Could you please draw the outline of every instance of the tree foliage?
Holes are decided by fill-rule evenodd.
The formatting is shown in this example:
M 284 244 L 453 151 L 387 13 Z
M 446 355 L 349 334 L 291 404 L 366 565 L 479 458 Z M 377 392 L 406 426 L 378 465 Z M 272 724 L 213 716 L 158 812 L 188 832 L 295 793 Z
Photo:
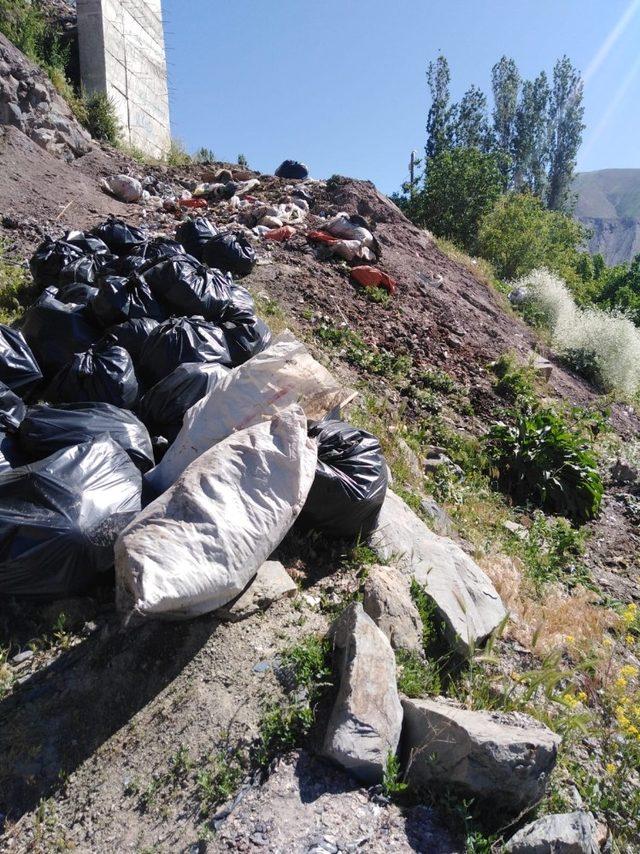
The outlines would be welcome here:
M 548 176 L 547 205 L 551 210 L 566 210 L 571 207 L 570 190 L 576 164 L 576 155 L 582 140 L 584 107 L 582 103 L 583 95 L 583 83 L 579 74 L 572 65 L 568 57 L 564 56 L 555 64 L 549 111 L 549 172 Z
M 431 97 L 431 104 L 427 119 L 427 132 L 426 155 L 429 159 L 452 146 L 452 115 L 449 100 L 450 69 L 447 59 L 440 54 L 435 61 L 430 63 L 427 70 L 427 79 Z

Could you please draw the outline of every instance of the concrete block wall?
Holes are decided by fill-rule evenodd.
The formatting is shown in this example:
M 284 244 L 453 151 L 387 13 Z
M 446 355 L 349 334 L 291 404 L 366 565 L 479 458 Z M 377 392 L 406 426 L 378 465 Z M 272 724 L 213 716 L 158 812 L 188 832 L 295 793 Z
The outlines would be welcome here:
M 78 30 L 81 78 L 84 87 L 89 93 L 105 91 L 115 104 L 126 143 L 136 147 L 153 156 L 160 157 L 168 151 L 171 140 L 166 61 L 161 0 L 77 0 Z

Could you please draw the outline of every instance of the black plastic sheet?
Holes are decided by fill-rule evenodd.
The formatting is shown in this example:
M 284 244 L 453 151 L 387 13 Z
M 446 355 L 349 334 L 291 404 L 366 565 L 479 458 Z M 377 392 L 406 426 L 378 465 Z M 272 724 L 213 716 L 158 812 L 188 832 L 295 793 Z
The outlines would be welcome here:
M 83 254 L 98 255 L 104 255 L 109 254 L 110 250 L 106 243 L 99 238 L 89 233 L 76 230 L 72 230 L 65 233 L 64 241 L 78 247 Z
M 153 436 L 164 436 L 170 443 L 174 440 L 181 428 L 186 411 L 212 390 L 227 373 L 227 369 L 218 364 L 185 363 L 175 368 L 170 374 L 156 384 L 141 398 L 138 409 L 139 416 L 146 425 Z
M 42 399 L 50 403 L 103 402 L 127 409 L 133 408 L 137 402 L 139 391 L 137 378 L 131 357 L 125 349 L 111 344 L 107 341 L 101 341 L 84 352 L 75 355 L 68 364 L 58 372 L 42 394 Z
M 374 526 L 386 494 L 388 477 L 387 466 L 378 441 L 374 436 L 340 421 L 328 420 L 311 425 L 308 435 L 318 441 L 318 459 L 315 478 L 300 517 L 302 523 L 336 537 L 346 537 L 353 538 L 370 533 Z
M 241 324 L 224 324 L 223 328 L 232 364 L 235 368 L 268 347 L 271 341 L 271 331 L 264 321 L 257 317 L 252 320 Z
M 24 418 L 27 410 L 27 408 L 23 400 L 17 395 L 4 383 L 0 382 L 0 429 L 7 431 L 16 430 Z
M 42 461 L 0 474 L 0 594 L 45 599 L 81 594 L 87 591 L 98 575 L 112 569 L 114 558 L 113 545 L 119 533 L 141 509 L 141 475 L 126 453 L 113 440 L 103 437 L 58 452 Z
M 44 241 L 39 245 L 30 260 L 29 265 L 32 276 L 36 285 L 42 288 L 52 285 L 60 285 L 60 274 L 69 264 L 83 257 L 83 251 L 76 246 L 63 240 L 54 241 L 51 237 L 46 237 Z
M 134 247 L 130 250 L 129 258 L 139 258 L 147 264 L 156 262 L 160 260 L 184 254 L 184 248 L 179 242 L 163 237 L 158 237 Z
M 150 436 L 144 424 L 131 412 L 110 404 L 82 402 L 73 404 L 41 405 L 30 407 L 22 419 L 17 432 L 18 441 L 26 461 L 33 462 L 44 458 L 62 449 L 86 442 L 105 434 L 125 450 L 140 472 L 145 472 L 154 466 L 154 454 Z
M 175 234 L 176 239 L 184 248 L 186 253 L 202 261 L 202 251 L 210 239 L 218 233 L 217 229 L 213 225 L 210 221 L 203 217 L 195 217 L 197 218 L 187 220 L 179 225 Z
M 42 380 L 42 373 L 35 356 L 21 332 L 6 325 L 0 324 L 0 381 L 21 397 L 28 398 L 38 387 Z
M 169 375 L 176 368 L 184 362 L 215 363 L 230 367 L 231 361 L 223 330 L 201 318 L 179 318 L 173 317 L 153 329 L 141 352 L 139 362 L 139 375 L 148 389 Z
M 309 174 L 308 166 L 300 162 L 292 160 L 284 160 L 275 171 L 275 176 L 286 179 L 306 179 Z
M 159 321 L 166 319 L 167 313 L 154 296 L 145 280 L 136 273 L 132 273 L 128 278 L 109 276 L 101 280 L 97 294 L 90 304 L 91 310 L 97 321 L 105 327 L 125 322 L 128 320 L 146 317 Z
M 243 234 L 225 233 L 219 233 L 211 238 L 205 245 L 202 251 L 202 260 L 211 267 L 240 276 L 244 276 L 251 272 L 257 261 L 255 250 L 249 241 Z
M 32 350 L 43 373 L 50 376 L 64 367 L 75 354 L 85 351 L 101 337 L 102 333 L 93 320 L 87 307 L 64 304 L 45 291 L 25 313 L 21 331 Z
M 54 298 L 65 304 L 88 305 L 98 293 L 98 289 L 90 285 L 81 283 L 69 284 L 58 288 Z
M 154 296 L 170 310 L 171 314 L 188 317 L 201 316 L 207 320 L 219 322 L 223 319 L 231 300 L 229 279 L 218 270 L 211 270 L 192 257 L 179 255 L 159 262 L 144 272 L 144 277 Z
M 145 242 L 147 238 L 145 230 L 128 224 L 122 220 L 115 218 L 110 218 L 103 223 L 97 226 L 92 230 L 91 234 L 99 238 L 108 246 L 109 250 L 117 255 L 126 255 L 136 246 Z

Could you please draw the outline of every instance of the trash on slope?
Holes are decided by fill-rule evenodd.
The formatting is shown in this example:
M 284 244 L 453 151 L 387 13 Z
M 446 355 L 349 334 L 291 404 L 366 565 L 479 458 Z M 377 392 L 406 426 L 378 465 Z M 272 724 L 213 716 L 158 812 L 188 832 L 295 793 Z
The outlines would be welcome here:
M 202 262 L 202 250 L 209 240 L 216 235 L 218 231 L 209 220 L 203 217 L 197 217 L 194 219 L 189 219 L 179 225 L 176 231 L 175 238 L 184 248 L 187 253 Z
M 5 430 L 16 430 L 24 418 L 27 410 L 27 408 L 23 400 L 8 387 L 4 383 L 0 382 L 0 429 Z
M 142 348 L 150 333 L 159 325 L 158 321 L 144 317 L 130 320 L 108 327 L 102 340 L 107 340 L 111 343 L 124 348 L 129 354 L 136 367 Z
M 350 215 L 342 211 L 328 222 L 322 223 L 321 227 L 310 232 L 307 236 L 311 242 L 319 242 L 325 245 L 325 251 L 329 256 L 336 255 L 346 261 L 375 261 L 380 253 L 380 248 L 372 233 L 366 226 L 366 222 L 360 215 Z
M 76 403 L 89 401 L 108 403 L 127 409 L 133 408 L 138 399 L 139 391 L 138 383 L 132 360 L 126 350 L 103 340 L 92 346 L 86 351 L 75 355 L 53 378 L 42 394 L 42 398 L 51 403 Z
M 30 270 L 35 284 L 42 289 L 50 285 L 60 285 L 60 274 L 67 265 L 82 258 L 83 254 L 82 250 L 76 246 L 63 240 L 54 240 L 47 236 L 44 241 L 39 245 L 29 261 Z
M 247 321 L 236 323 L 224 323 L 223 327 L 226 341 L 230 356 L 231 364 L 235 367 L 242 365 L 251 358 L 266 349 L 271 342 L 271 332 L 267 324 L 260 318 L 255 317 Z
M 315 443 L 307 437 L 305 413 L 296 405 L 291 405 L 268 421 L 239 430 L 192 462 L 172 488 L 153 502 L 122 532 L 116 544 L 116 601 L 119 610 L 129 618 L 140 617 L 186 618 L 209 612 L 226 604 L 239 595 L 292 526 L 303 505 L 314 477 L 317 453 Z
M 210 267 L 239 276 L 244 276 L 250 273 L 257 261 L 256 253 L 249 241 L 242 233 L 219 233 L 211 238 L 204 246 L 201 259 Z
M 110 251 L 118 255 L 127 255 L 131 249 L 139 244 L 146 242 L 147 236 L 145 230 L 128 224 L 122 220 L 112 217 L 96 227 L 90 233 L 99 238 L 108 246 Z
M 304 179 L 308 178 L 309 172 L 308 167 L 304 164 L 294 160 L 284 160 L 276 170 L 274 174 L 277 177 L 288 179 Z
M 183 255 L 185 251 L 181 243 L 166 237 L 157 237 L 142 243 L 138 244 L 131 249 L 128 257 L 132 258 L 137 257 L 142 259 L 148 263 L 153 263 L 163 259 L 172 257 L 176 255 Z
M 118 174 L 104 178 L 100 181 L 100 185 L 103 190 L 120 200 L 126 203 L 131 203 L 139 201 L 142 197 L 143 193 L 143 188 L 141 182 L 130 176 L 122 174 Z
M 10 389 L 21 397 L 26 398 L 35 391 L 42 381 L 42 373 L 34 355 L 21 332 L 6 325 L 0 323 L 0 381 L 7 385 Z
M 10 595 L 49 598 L 84 593 L 99 574 L 108 571 L 114 563 L 113 545 L 119 533 L 141 509 L 141 475 L 125 452 L 113 440 L 103 437 L 58 452 L 39 462 L 0 474 L 0 593 Z
M 202 316 L 205 320 L 218 322 L 222 320 L 230 301 L 230 288 L 231 280 L 219 270 L 211 269 L 188 255 L 178 255 L 159 262 L 144 272 L 144 278 L 155 298 L 165 305 L 171 314 L 186 316 Z
M 333 536 L 340 537 L 356 537 L 369 534 L 373 530 L 385 497 L 388 483 L 387 466 L 378 441 L 374 436 L 340 421 L 328 420 L 311 425 L 308 435 L 318 443 L 318 463 L 315 477 L 300 519 L 309 527 L 320 529 Z
M 20 424 L 17 433 L 18 441 L 26 461 L 33 462 L 44 458 L 60 450 L 106 435 L 126 451 L 132 461 L 141 472 L 145 472 L 154 466 L 153 448 L 147 428 L 132 412 L 106 403 L 83 402 L 50 406 L 42 404 L 30 407 Z
M 296 230 L 291 226 L 281 226 L 283 227 L 268 230 L 263 236 L 265 240 L 272 240 L 278 242 L 285 242 L 287 241 L 296 234 Z
M 392 296 L 395 292 L 397 287 L 397 281 L 377 268 L 365 265 L 351 268 L 350 272 L 350 276 L 359 284 L 365 287 L 372 287 L 385 288 Z
M 298 402 L 309 419 L 319 420 L 352 396 L 351 392 L 335 380 L 328 370 L 313 358 L 302 343 L 287 330 L 275 338 L 269 347 L 227 375 L 214 389 L 185 413 L 182 429 L 162 461 L 147 477 L 148 482 L 158 492 L 169 487 L 196 457 L 235 431 L 270 418 L 294 402 Z
M 127 278 L 112 276 L 105 277 L 101 282 L 97 293 L 90 304 L 90 310 L 98 322 L 104 327 L 108 327 L 134 319 L 148 318 L 161 322 L 167 318 L 167 312 L 153 295 L 149 286 L 144 278 L 137 273 L 133 273 Z
M 68 284 L 57 289 L 54 297 L 59 301 L 66 304 L 83 305 L 88 305 L 98 293 L 98 288 L 88 284 L 79 282 L 74 284 Z

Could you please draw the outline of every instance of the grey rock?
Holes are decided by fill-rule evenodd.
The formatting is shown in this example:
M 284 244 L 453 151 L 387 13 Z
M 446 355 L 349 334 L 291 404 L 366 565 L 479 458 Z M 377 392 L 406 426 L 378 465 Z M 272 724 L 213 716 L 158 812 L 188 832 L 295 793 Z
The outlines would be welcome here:
M 32 650 L 26 650 L 15 655 L 11 659 L 11 663 L 15 665 L 21 664 L 28 661 L 32 658 L 34 654 Z
M 370 544 L 383 560 L 390 560 L 404 573 L 415 578 L 434 602 L 443 618 L 449 641 L 453 647 L 463 654 L 469 654 L 473 648 L 499 626 L 506 616 L 505 608 L 491 581 L 475 562 L 451 539 L 437 535 L 413 512 L 399 496 L 388 490 L 376 527 L 369 540 Z
M 466 710 L 448 701 L 403 698 L 404 720 L 402 752 L 407 765 L 407 779 L 415 788 L 436 783 L 451 785 L 472 797 L 489 800 L 495 808 L 517 814 L 535 805 L 543 796 L 547 780 L 555 765 L 561 738 L 532 717 L 524 714 Z
M 266 561 L 259 569 L 257 573 L 244 590 L 237 598 L 223 608 L 216 610 L 216 616 L 220 619 L 226 621 L 237 621 L 245 619 L 260 611 L 264 610 L 281 598 L 294 596 L 297 591 L 296 585 L 290 577 L 282 564 L 278 561 Z
M 537 356 L 534 360 L 533 367 L 536 373 L 542 377 L 546 381 L 550 380 L 553 370 L 553 364 L 545 358 L 541 356 Z
M 369 567 L 364 587 L 363 609 L 388 639 L 394 650 L 402 649 L 422 655 L 423 651 L 422 633 L 423 629 L 421 618 L 412 600 L 407 579 L 397 570 L 392 567 L 375 565 Z
M 420 481 L 423 475 L 422 467 L 418 456 L 415 452 L 401 436 L 397 436 L 395 441 L 397 449 L 399 450 L 406 465 L 413 477 Z
M 339 681 L 339 689 L 326 731 L 322 754 L 344 767 L 357 777 L 371 784 L 381 781 L 389 754 L 395 754 L 399 742 L 402 723 L 402 710 L 396 686 L 396 668 L 395 657 L 388 640 L 363 609 L 361 603 L 355 602 L 349 605 L 332 627 L 331 634 L 334 645 L 334 662 Z
M 637 482 L 639 477 L 639 473 L 638 468 L 621 459 L 617 459 L 615 463 L 611 467 L 609 471 L 610 478 L 613 483 L 622 485 L 633 484 Z
M 421 500 L 420 505 L 423 512 L 429 520 L 429 525 L 432 529 L 436 533 L 442 536 L 451 536 L 454 531 L 454 527 L 452 521 L 446 512 L 430 495 Z
M 529 532 L 525 526 L 511 520 L 505 520 L 502 525 L 504 529 L 508 531 L 519 539 L 523 540 L 527 540 L 529 536 Z
M 504 849 L 507 854 L 598 854 L 601 850 L 601 830 L 591 813 L 582 810 L 569 813 L 547 815 L 525 826 L 508 841 Z

